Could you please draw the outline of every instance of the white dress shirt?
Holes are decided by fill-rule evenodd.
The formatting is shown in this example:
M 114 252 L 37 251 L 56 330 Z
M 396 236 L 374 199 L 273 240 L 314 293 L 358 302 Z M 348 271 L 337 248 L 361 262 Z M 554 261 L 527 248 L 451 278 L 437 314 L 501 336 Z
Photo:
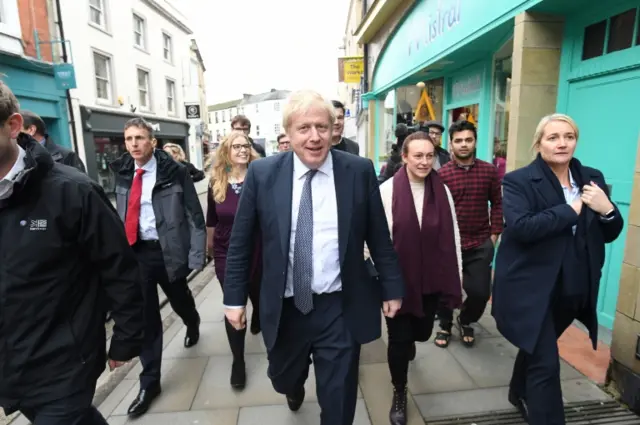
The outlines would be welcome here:
M 150 160 L 140 168 L 136 163 L 135 170 L 141 168 L 145 171 L 142 177 L 142 184 L 141 205 L 139 221 L 139 228 L 140 238 L 143 240 L 157 240 L 159 239 L 156 227 L 156 219 L 152 203 L 152 195 L 153 189 L 156 183 L 157 173 L 157 161 L 154 155 Z
M 25 163 L 26 153 L 22 147 L 18 146 L 19 151 L 16 161 L 13 166 L 9 171 L 7 175 L 3 177 L 0 181 L 0 199 L 4 199 L 8 198 L 12 195 L 13 191 L 14 182 L 16 178 L 25 168 Z
M 311 181 L 311 186 L 313 206 L 313 270 L 312 291 L 316 294 L 329 293 L 342 290 L 340 274 L 337 201 L 335 187 L 332 157 L 330 151 L 328 156 Z M 290 242 L 287 281 L 285 291 L 285 297 L 293 297 L 293 264 L 298 213 L 304 184 L 309 168 L 293 153 L 293 175 Z

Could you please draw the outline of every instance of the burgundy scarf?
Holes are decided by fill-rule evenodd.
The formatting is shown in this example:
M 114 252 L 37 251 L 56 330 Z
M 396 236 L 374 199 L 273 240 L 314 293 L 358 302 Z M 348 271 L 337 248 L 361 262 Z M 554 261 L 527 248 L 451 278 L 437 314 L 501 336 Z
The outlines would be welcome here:
M 461 286 L 455 240 L 454 225 L 449 201 L 444 184 L 436 171 L 432 170 L 426 178 L 421 228 L 418 220 L 406 166 L 398 170 L 393 179 L 392 214 L 393 219 L 392 236 L 394 247 L 397 252 L 406 288 L 406 293 L 400 313 L 406 313 L 423 318 L 422 297 L 427 294 L 441 294 L 441 304 L 454 308 L 459 307 L 462 301 Z

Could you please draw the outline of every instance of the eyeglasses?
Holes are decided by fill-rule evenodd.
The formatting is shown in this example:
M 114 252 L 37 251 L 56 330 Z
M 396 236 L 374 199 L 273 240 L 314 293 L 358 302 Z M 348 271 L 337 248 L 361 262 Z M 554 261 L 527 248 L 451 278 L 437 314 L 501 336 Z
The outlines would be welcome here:
M 433 137 L 441 137 L 442 135 L 442 133 L 441 132 L 433 131 L 429 131 L 429 133 L 428 134 Z
M 251 128 L 245 127 L 236 127 L 232 129 L 235 131 L 241 131 L 247 133 L 249 133 L 250 129 Z
M 251 145 L 249 144 L 244 144 L 240 145 L 238 144 L 234 144 L 236 145 L 232 145 L 232 149 L 237 152 L 241 151 L 242 150 L 249 150 L 251 149 Z

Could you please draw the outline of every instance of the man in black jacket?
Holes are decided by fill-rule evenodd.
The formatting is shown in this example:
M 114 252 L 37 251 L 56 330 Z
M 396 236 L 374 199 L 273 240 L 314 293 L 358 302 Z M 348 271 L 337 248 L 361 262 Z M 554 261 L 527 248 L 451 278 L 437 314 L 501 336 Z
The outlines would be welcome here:
M 30 135 L 44 146 L 50 153 L 54 161 L 76 168 L 86 174 L 85 166 L 79 157 L 76 152 L 56 144 L 47 133 L 46 124 L 39 115 L 27 110 L 21 110 L 21 114 L 23 118 L 23 132 Z
M 335 109 L 336 120 L 333 125 L 332 140 L 332 148 L 350 153 L 355 155 L 359 155 L 359 145 L 355 142 L 347 138 L 343 137 L 344 128 L 345 110 L 344 104 L 337 100 L 333 100 L 332 103 Z
M 30 136 L 23 133 L 23 120 L 20 114 L 18 101 L 5 84 L 0 81 L 0 259 L 0 406 L 9 414 L 19 409 L 31 423 L 41 425 L 108 424 L 99 412 L 91 405 L 97 380 L 107 363 L 104 304 L 110 307 L 115 326 L 108 354 L 110 368 L 116 368 L 140 354 L 143 341 L 144 320 L 139 268 L 134 254 L 128 244 L 115 210 L 99 186 L 78 170 L 55 163 L 46 149 Z
M 142 118 L 133 118 L 125 124 L 124 135 L 127 152 L 110 165 L 116 177 L 116 200 L 118 213 L 124 222 L 127 238 L 142 266 L 143 278 L 143 293 L 146 315 L 145 341 L 143 351 L 140 356 L 143 369 L 140 375 L 140 391 L 128 410 L 129 416 L 136 417 L 144 414 L 161 391 L 160 385 L 163 339 L 163 331 L 158 299 L 157 284 L 161 286 L 173 309 L 182 319 L 187 328 L 183 346 L 188 348 L 194 346 L 199 340 L 200 317 L 186 279 L 191 270 L 201 270 L 205 264 L 206 231 L 203 211 L 193 182 L 186 167 L 175 161 L 166 151 L 155 149 L 158 141 L 154 138 L 152 126 Z

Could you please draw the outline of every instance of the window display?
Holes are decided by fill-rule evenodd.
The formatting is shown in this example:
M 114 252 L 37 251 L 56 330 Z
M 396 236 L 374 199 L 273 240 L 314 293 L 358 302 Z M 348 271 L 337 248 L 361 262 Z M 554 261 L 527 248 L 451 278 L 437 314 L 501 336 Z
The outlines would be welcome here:
M 511 79 L 512 63 L 512 58 L 510 55 L 503 58 L 497 58 L 495 62 L 494 75 L 494 106 L 495 114 L 494 118 L 493 157 L 493 162 L 500 171 L 500 177 L 503 177 L 506 172 L 506 160 L 510 106 Z
M 443 107 L 443 96 L 444 78 L 428 81 L 421 84 L 401 87 L 397 89 L 396 100 L 396 115 L 397 123 L 403 123 L 409 126 L 420 125 L 427 121 L 442 121 Z

